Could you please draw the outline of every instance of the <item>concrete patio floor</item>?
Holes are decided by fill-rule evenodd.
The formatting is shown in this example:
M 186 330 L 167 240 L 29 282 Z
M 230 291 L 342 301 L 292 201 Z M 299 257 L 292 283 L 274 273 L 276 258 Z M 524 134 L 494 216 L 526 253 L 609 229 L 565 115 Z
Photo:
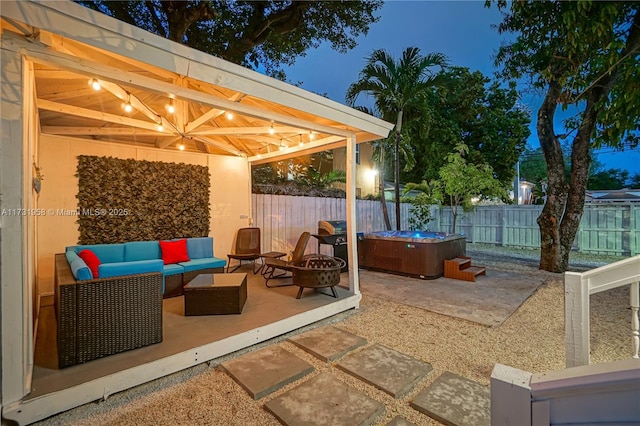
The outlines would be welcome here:
M 468 320 L 488 326 L 496 326 L 505 321 L 546 279 L 545 274 L 506 271 L 488 268 L 485 276 L 478 276 L 476 282 L 470 282 L 441 277 L 434 280 L 426 280 L 360 269 L 361 292 L 369 296 L 380 298 L 450 316 Z

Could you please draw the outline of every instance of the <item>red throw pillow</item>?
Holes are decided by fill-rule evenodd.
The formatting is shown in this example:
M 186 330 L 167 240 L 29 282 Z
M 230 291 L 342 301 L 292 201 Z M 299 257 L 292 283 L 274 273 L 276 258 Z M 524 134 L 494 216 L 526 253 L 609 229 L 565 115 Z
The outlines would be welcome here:
M 172 264 L 180 262 L 185 262 L 190 260 L 187 248 L 186 239 L 180 239 L 182 240 L 170 241 L 159 241 L 162 254 L 162 258 L 165 264 Z
M 91 271 L 94 279 L 99 277 L 98 269 L 101 262 L 97 255 L 93 251 L 86 249 L 79 251 L 78 255 L 87 265 Z

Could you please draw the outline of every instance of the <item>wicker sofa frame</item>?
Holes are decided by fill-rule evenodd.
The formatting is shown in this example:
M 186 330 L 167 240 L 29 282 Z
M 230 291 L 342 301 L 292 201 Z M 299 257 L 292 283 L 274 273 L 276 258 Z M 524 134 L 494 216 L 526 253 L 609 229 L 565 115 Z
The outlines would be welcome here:
M 162 342 L 162 272 L 80 281 L 75 281 L 65 254 L 55 254 L 55 307 L 57 323 L 57 340 L 59 369 L 95 359 L 141 347 Z

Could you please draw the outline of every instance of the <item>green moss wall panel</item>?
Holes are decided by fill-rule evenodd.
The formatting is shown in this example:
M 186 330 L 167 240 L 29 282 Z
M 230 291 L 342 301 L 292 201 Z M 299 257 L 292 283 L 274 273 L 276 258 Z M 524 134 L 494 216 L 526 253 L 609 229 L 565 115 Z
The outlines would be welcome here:
M 77 176 L 79 180 L 78 201 L 79 214 L 78 219 L 80 233 L 79 244 L 118 243 L 128 241 L 138 241 L 207 236 L 209 232 L 209 200 L 210 178 L 208 168 L 204 166 L 93 156 L 78 156 Z

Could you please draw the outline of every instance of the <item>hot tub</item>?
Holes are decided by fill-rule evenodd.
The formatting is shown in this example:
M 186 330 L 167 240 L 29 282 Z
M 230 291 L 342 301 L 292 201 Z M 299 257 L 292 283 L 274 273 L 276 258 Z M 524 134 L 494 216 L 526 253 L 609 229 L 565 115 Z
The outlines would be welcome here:
M 444 260 L 466 255 L 466 239 L 463 235 L 421 231 L 381 231 L 372 233 L 358 235 L 358 257 L 359 267 L 427 279 L 436 279 L 444 274 Z

